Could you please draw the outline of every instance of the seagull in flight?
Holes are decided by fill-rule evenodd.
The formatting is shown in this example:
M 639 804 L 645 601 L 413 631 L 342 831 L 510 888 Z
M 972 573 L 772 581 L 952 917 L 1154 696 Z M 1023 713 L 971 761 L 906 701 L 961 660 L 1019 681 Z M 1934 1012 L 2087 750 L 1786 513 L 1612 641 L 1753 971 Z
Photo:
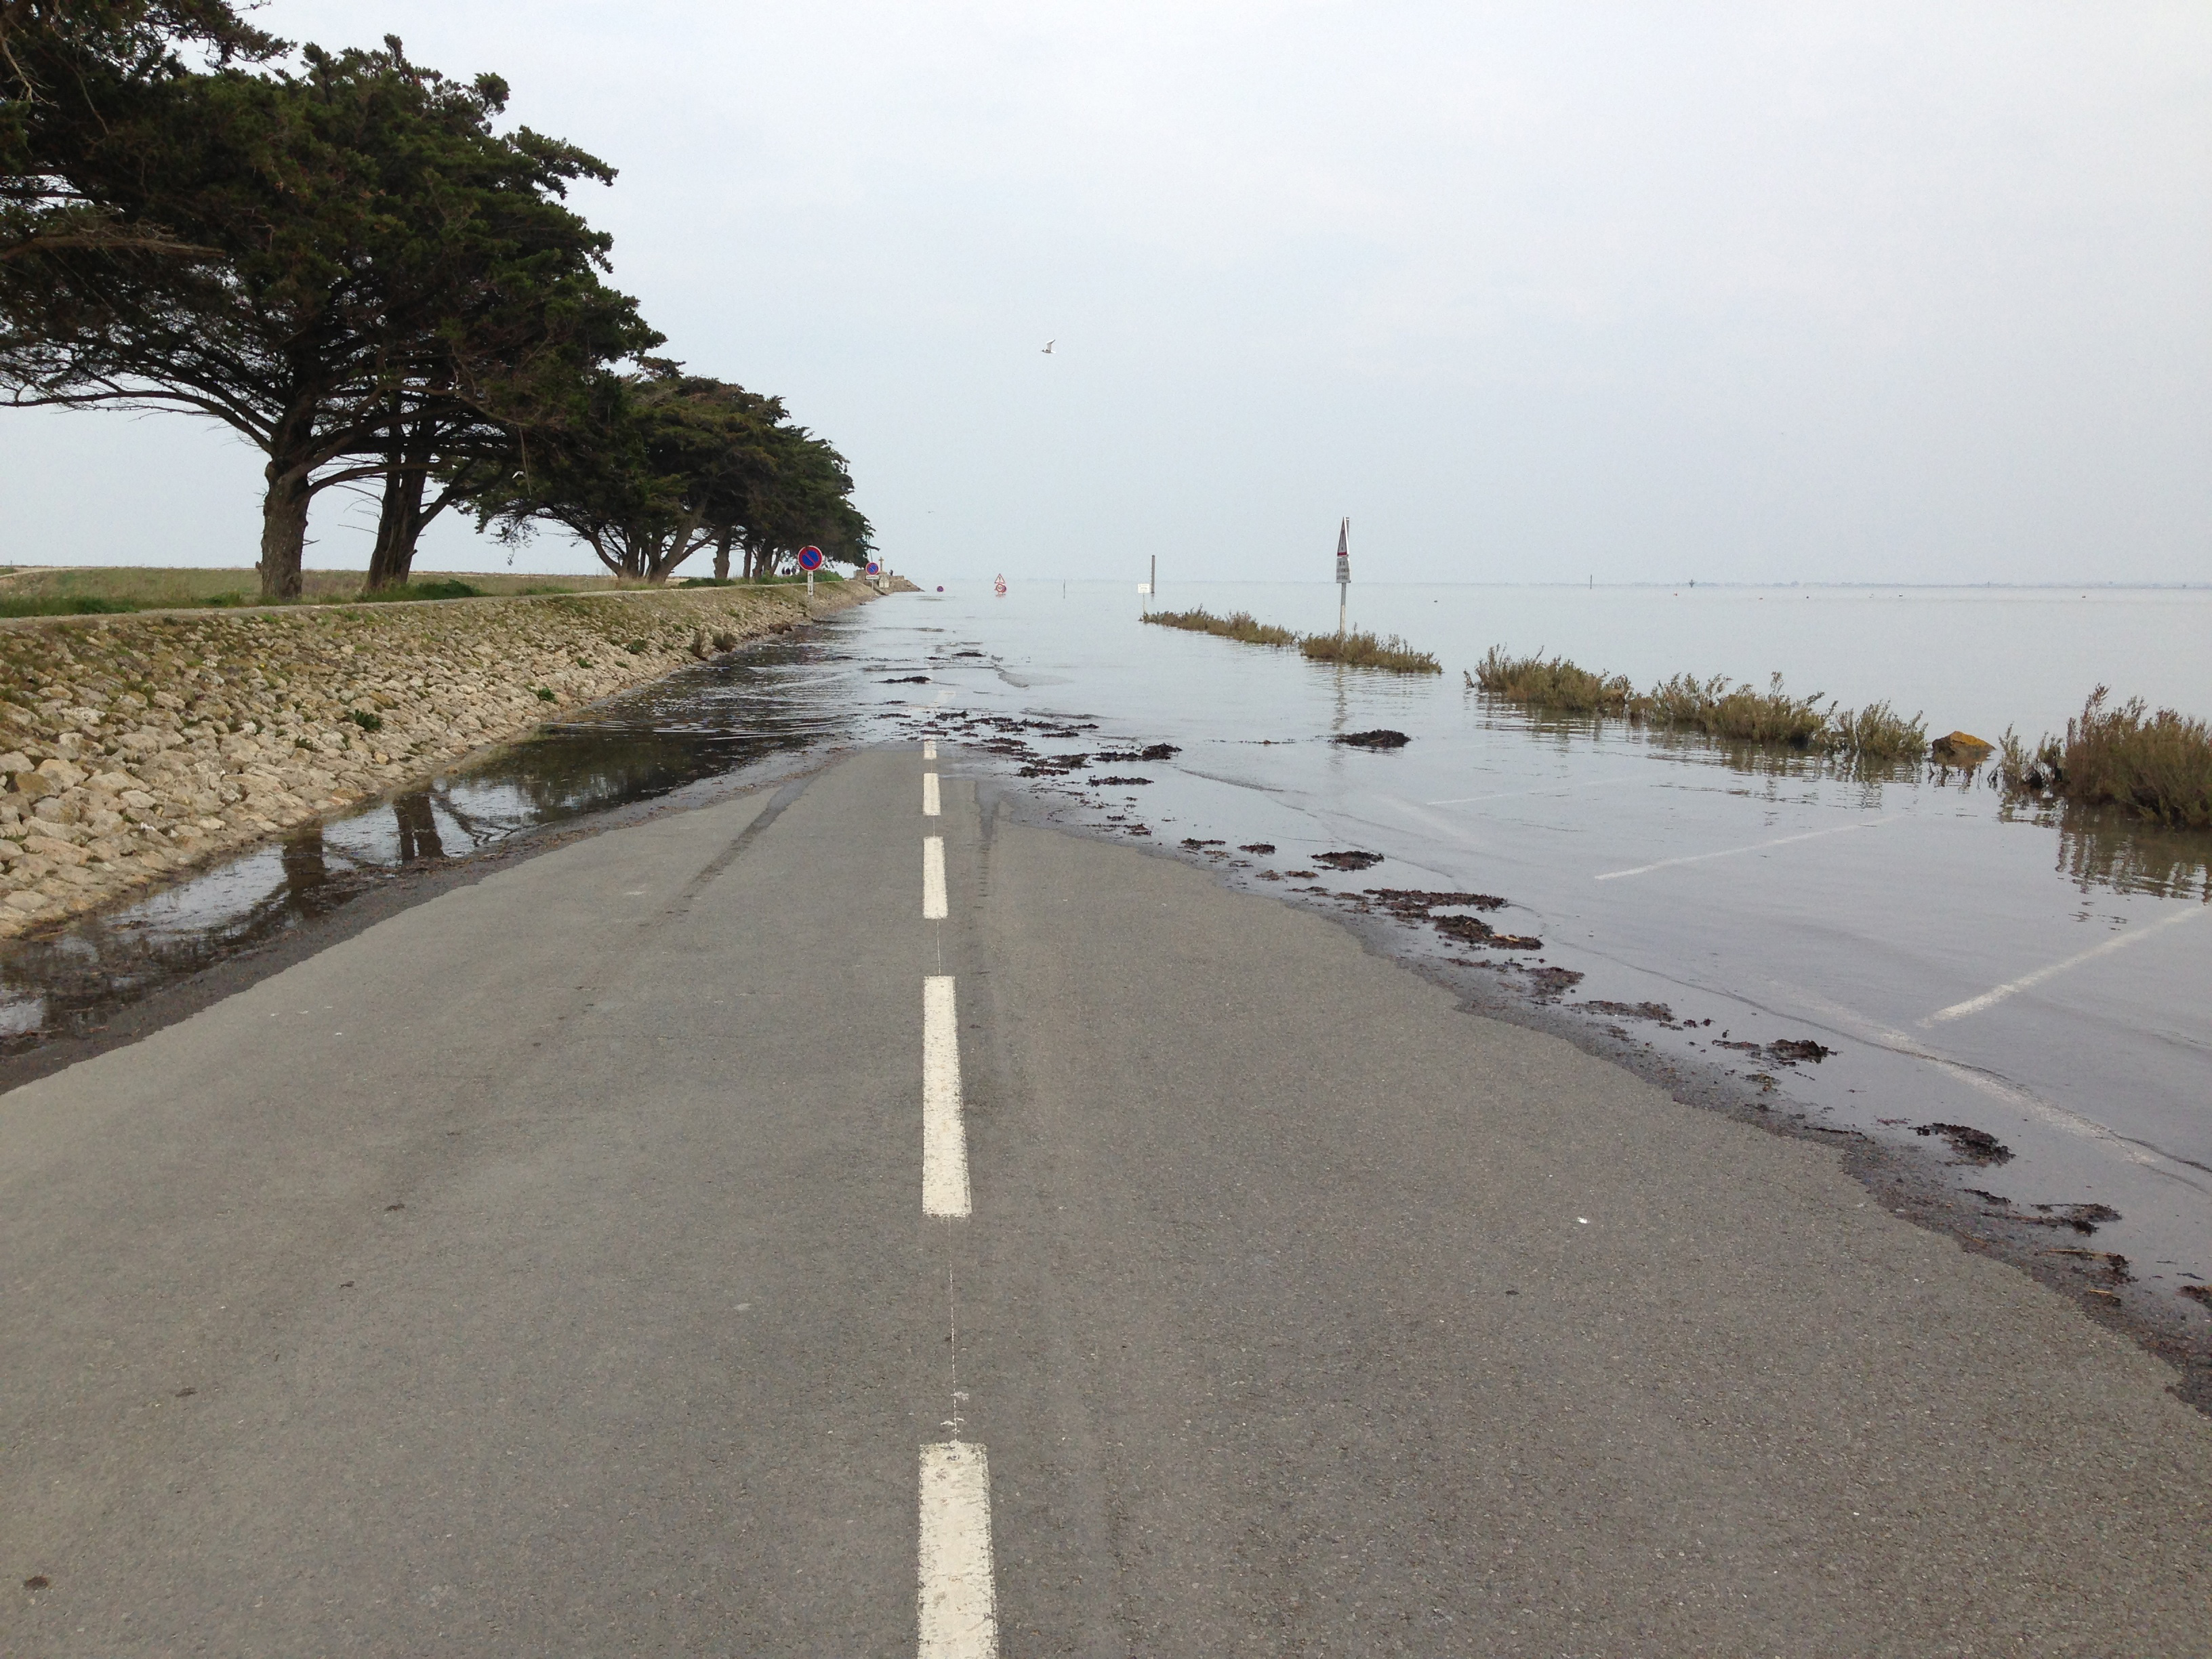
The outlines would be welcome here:
M 1054 351 L 1054 347 L 1056 343 L 1056 336 L 1054 340 L 1048 340 L 1046 345 L 1041 349 L 1044 355 L 1051 355 Z

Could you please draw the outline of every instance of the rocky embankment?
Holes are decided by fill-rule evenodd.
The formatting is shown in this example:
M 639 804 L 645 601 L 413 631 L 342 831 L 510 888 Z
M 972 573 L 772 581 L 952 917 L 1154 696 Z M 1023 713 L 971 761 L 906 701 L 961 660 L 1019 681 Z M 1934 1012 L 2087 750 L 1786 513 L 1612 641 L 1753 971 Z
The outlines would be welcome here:
M 135 888 L 345 805 L 393 790 L 480 747 L 521 736 L 551 715 L 657 678 L 685 663 L 805 623 L 808 613 L 794 590 L 735 588 L 52 619 L 0 626 L 0 938 L 23 933 L 100 906 Z M 818 616 L 874 596 L 863 582 L 824 585 L 813 607 Z

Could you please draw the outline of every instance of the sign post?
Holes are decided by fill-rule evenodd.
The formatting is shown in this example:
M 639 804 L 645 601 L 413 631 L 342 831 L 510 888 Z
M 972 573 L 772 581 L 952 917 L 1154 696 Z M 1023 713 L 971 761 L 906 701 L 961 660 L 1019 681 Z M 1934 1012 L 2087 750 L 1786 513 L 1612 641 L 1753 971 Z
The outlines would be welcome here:
M 1349 520 L 1347 516 L 1342 520 L 1336 556 L 1336 580 L 1340 587 L 1340 615 L 1338 636 L 1340 640 L 1346 633 L 1349 574 L 1348 532 Z
M 806 574 L 807 581 L 806 598 L 808 605 L 811 611 L 814 591 L 814 573 L 822 566 L 823 556 L 818 547 L 810 545 L 802 549 L 799 555 L 799 562 Z

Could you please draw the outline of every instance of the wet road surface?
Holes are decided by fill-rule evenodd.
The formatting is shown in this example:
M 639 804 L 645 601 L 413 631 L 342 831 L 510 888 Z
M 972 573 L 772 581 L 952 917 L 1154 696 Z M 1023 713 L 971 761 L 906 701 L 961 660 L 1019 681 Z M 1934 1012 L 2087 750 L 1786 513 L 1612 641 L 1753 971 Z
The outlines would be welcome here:
M 0 1608 L 9 1653 L 718 1650 L 778 1652 L 2184 1653 L 2199 1642 L 2212 1573 L 2212 1422 L 2172 1398 L 2169 1371 L 2027 1279 L 1893 1218 L 1824 1152 L 1701 1112 L 1550 1036 L 1482 1018 L 1321 919 L 1226 890 L 1202 870 L 988 817 L 949 750 L 933 768 L 912 744 L 564 847 L 422 903 L 147 1039 L 0 1097 L 0 1259 L 9 1265 L 0 1555 L 23 1589 Z

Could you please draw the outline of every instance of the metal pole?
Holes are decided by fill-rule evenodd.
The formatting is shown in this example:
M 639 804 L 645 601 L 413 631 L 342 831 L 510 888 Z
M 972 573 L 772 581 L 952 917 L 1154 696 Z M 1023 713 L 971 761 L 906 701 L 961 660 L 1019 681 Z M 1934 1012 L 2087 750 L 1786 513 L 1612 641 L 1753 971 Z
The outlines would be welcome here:
M 814 573 L 811 569 L 806 572 L 806 603 L 810 611 L 814 595 Z
M 1152 603 L 1157 599 L 1157 554 L 1151 556 L 1147 599 L 1146 611 L 1148 615 Z
M 1340 641 L 1346 632 L 1346 604 L 1348 593 L 1349 566 L 1348 538 L 1349 520 L 1347 516 L 1340 524 L 1339 544 L 1336 554 L 1336 575 L 1340 587 L 1340 618 L 1337 634 Z

